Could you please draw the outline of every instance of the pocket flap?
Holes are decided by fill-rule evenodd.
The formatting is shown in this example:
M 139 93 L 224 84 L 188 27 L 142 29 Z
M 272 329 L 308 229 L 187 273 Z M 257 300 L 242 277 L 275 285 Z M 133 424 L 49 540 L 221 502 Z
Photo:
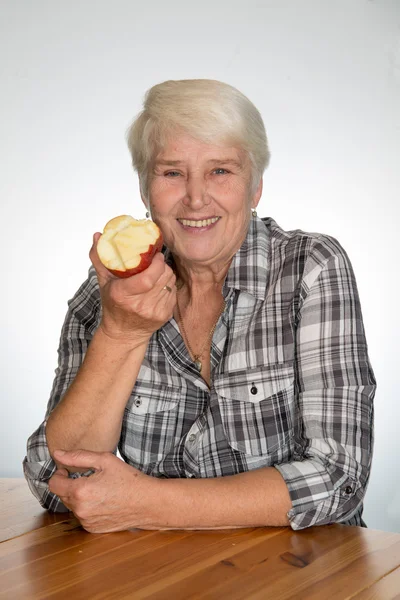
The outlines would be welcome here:
M 149 385 L 147 382 L 140 385 L 136 385 L 126 405 L 125 411 L 135 415 L 143 415 L 153 413 L 168 411 L 176 407 L 180 399 L 180 388 L 168 385 Z
M 217 377 L 213 384 L 218 395 L 228 399 L 244 401 L 245 400 L 256 403 L 283 390 L 292 386 L 294 382 L 294 371 L 292 363 L 280 363 L 265 367 L 259 367 L 227 373 Z

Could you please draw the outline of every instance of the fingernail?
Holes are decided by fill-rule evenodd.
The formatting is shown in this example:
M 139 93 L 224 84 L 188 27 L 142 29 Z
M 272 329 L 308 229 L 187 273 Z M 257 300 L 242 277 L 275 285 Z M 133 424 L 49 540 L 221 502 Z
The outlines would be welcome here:
M 63 450 L 55 450 L 55 452 L 54 453 L 60 456 L 64 455 L 67 452 Z

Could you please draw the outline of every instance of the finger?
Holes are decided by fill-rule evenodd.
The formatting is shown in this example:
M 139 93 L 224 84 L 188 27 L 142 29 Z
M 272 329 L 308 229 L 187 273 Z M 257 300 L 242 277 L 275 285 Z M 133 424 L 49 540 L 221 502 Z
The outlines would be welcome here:
M 83 450 L 63 451 L 65 450 L 54 450 L 54 458 L 59 462 L 66 466 L 70 466 L 82 468 L 91 468 L 99 471 L 103 470 L 103 459 L 101 453 Z
M 97 273 L 99 280 L 105 282 L 116 277 L 111 274 L 106 268 L 101 261 L 98 254 L 97 249 L 97 245 L 100 238 L 102 234 L 97 231 L 93 236 L 93 243 L 89 253 L 89 257 Z
M 154 257 L 150 265 L 143 271 L 130 277 L 118 280 L 114 285 L 125 295 L 138 295 L 152 291 L 157 283 L 164 273 L 166 265 L 162 253 L 158 252 Z
M 174 273 L 168 265 L 165 265 L 165 270 L 156 283 L 154 287 L 154 291 L 157 296 L 164 296 L 166 290 L 167 292 L 169 287 L 171 291 L 175 289 L 176 277 Z
M 49 479 L 48 486 L 50 491 L 58 496 L 64 500 L 64 499 L 68 501 L 69 496 L 70 498 L 71 484 L 72 480 L 56 473 Z
M 167 292 L 165 293 L 169 295 L 163 300 L 163 304 L 159 306 L 162 307 L 163 313 L 166 321 L 170 320 L 174 315 L 174 312 L 176 304 L 176 292 L 169 293 Z
M 169 278 L 161 282 L 160 289 L 160 297 L 168 303 L 174 299 L 173 304 L 177 300 L 175 299 L 177 290 L 176 287 L 176 279 L 175 274 L 172 272 L 167 274 Z
M 155 300 L 155 304 L 159 307 L 159 309 L 165 320 L 169 320 L 173 316 L 176 303 L 177 294 L 176 281 L 175 275 L 172 271 L 168 278 L 162 282 L 164 285 L 160 288 L 157 296 Z
M 65 477 L 69 477 L 69 473 L 67 469 L 63 468 L 59 468 L 55 471 L 54 475 L 64 476 Z
M 149 267 L 140 273 L 136 276 L 138 280 L 140 279 L 149 280 L 152 288 L 155 285 L 164 272 L 166 267 L 164 256 L 161 252 L 157 252 L 150 263 Z

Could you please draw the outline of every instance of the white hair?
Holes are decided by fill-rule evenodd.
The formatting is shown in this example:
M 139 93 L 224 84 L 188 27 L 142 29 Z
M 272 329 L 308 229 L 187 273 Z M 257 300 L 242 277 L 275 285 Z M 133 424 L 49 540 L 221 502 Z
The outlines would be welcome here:
M 128 130 L 127 135 L 128 146 L 132 157 L 132 163 L 139 176 L 141 191 L 146 201 L 148 196 L 148 173 L 151 162 L 162 149 L 168 138 L 175 133 L 184 132 L 205 143 L 236 146 L 244 151 L 250 160 L 252 168 L 252 187 L 256 188 L 269 162 L 270 154 L 264 124 L 260 113 L 251 101 L 237 89 L 220 81 L 204 79 L 168 81 L 155 85 L 146 93 L 143 108 Z

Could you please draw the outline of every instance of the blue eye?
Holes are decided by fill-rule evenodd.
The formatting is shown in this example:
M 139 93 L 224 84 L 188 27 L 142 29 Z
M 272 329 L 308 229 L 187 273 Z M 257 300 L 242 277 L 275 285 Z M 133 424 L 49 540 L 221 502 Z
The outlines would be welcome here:
M 180 173 L 176 171 L 169 171 L 164 174 L 164 175 L 168 177 L 175 177 L 180 175 Z
M 219 174 L 217 175 L 222 174 L 226 174 L 230 171 L 225 170 L 227 169 L 222 168 L 218 168 L 214 170 L 214 173 Z

